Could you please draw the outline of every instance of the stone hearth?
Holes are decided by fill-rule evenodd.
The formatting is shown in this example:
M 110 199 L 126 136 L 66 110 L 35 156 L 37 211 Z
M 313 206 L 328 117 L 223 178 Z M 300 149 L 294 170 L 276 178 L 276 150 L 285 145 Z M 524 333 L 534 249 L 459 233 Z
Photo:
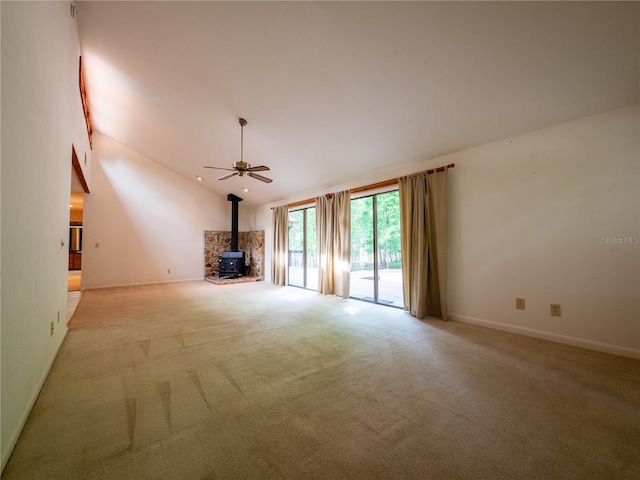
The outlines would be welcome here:
M 235 278 L 223 278 L 221 279 L 217 276 L 211 276 L 209 277 L 205 277 L 205 280 L 211 283 L 218 285 L 224 285 L 240 283 L 247 283 L 251 282 L 262 281 L 262 278 L 258 277 L 246 276 Z
M 241 277 L 237 279 L 219 279 L 218 264 L 218 259 L 222 256 L 222 252 L 230 251 L 231 245 L 231 232 L 213 231 L 205 231 L 205 249 L 204 253 L 205 261 L 205 280 L 218 284 L 233 283 L 240 283 L 248 281 L 257 281 L 264 280 L 264 245 L 265 233 L 263 229 L 262 231 L 238 232 L 238 250 L 245 252 L 247 264 L 249 267 L 249 273 L 247 277 Z

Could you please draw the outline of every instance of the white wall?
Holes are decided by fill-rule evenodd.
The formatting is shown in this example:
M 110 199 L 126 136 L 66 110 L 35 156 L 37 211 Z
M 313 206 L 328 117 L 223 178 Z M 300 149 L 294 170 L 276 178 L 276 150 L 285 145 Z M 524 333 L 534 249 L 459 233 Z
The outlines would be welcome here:
M 71 147 L 74 143 L 79 156 L 89 149 L 79 91 L 78 74 L 79 43 L 75 20 L 70 15 L 69 2 L 1 2 L 2 64 L 1 235 L 1 460 L 4 467 L 33 405 L 66 332 L 69 201 L 71 174 Z M 54 325 L 53 336 L 50 330 L 51 321 Z
M 450 157 L 461 167 L 453 172 L 450 223 L 450 309 L 455 319 L 496 327 L 605 351 L 640 357 L 640 246 L 637 239 L 640 234 L 640 184 L 639 113 L 637 106 L 599 115 L 466 151 Z M 561 303 L 562 317 L 551 317 L 549 310 L 551 303 Z M 514 310 L 516 296 L 526 299 L 526 311 Z M 606 243 L 605 239 L 630 237 L 631 243 Z
M 452 319 L 515 332 L 617 354 L 640 358 L 640 184 L 639 111 L 636 105 L 470 149 L 385 173 L 386 179 L 450 163 L 457 164 L 450 172 L 449 213 L 449 311 Z M 256 227 L 266 229 L 266 279 L 270 278 L 271 252 L 271 204 L 256 211 Z M 381 180 L 378 176 L 358 179 L 357 184 L 346 184 L 284 200 L 280 204 Z M 550 303 L 561 303 L 562 317 L 551 317 Z M 515 310 L 515 297 L 526 298 L 526 311 Z
M 231 203 L 200 185 L 133 151 L 104 135 L 96 134 L 94 140 L 91 193 L 85 196 L 84 214 L 82 288 L 88 288 L 200 279 L 204 278 L 204 230 L 230 230 Z

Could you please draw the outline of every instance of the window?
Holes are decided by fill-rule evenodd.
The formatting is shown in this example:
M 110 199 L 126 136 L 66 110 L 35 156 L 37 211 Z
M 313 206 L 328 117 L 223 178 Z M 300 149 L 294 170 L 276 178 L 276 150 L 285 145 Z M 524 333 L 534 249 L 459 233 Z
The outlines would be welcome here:
M 288 247 L 288 284 L 310 289 L 317 290 L 318 271 L 317 256 L 316 211 L 315 207 L 312 207 L 289 212 Z

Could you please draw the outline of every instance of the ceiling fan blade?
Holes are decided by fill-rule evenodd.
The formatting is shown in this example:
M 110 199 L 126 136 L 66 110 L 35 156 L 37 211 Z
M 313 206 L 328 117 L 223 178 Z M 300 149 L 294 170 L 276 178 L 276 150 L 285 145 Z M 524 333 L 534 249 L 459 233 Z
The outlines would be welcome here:
M 234 173 L 228 174 L 221 177 L 217 178 L 217 180 L 224 180 L 232 177 L 238 175 L 238 172 L 236 172 Z
M 222 170 L 231 171 L 235 171 L 235 169 L 219 167 L 209 166 L 203 166 L 203 168 L 215 169 Z
M 248 172 L 265 171 L 271 170 L 269 168 L 269 167 L 262 165 L 260 166 L 252 167 L 247 169 Z
M 270 179 L 261 175 L 250 172 L 248 172 L 247 175 L 251 177 L 266 183 L 271 183 L 272 181 L 272 179 Z

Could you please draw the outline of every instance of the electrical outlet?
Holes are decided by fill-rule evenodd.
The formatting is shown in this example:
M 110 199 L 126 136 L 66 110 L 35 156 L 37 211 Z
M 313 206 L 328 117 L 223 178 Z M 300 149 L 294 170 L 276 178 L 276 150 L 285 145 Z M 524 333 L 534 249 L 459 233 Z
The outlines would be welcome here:
M 525 310 L 525 299 L 521 298 L 516 298 L 516 309 L 523 310 Z
M 55 325 L 53 321 L 51 321 L 50 330 L 50 336 L 53 336 L 54 331 L 55 327 Z
M 560 317 L 561 315 L 561 305 L 559 304 L 550 304 L 550 310 L 551 316 L 555 316 Z

